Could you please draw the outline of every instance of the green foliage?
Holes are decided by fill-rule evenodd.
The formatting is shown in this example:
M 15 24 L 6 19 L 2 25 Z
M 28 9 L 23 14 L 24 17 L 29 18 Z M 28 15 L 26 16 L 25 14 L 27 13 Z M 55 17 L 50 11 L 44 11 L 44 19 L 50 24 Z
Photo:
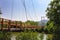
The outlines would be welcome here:
M 37 35 L 38 37 L 38 33 L 34 32 L 36 33 L 31 32 L 25 33 L 27 32 L 21 32 L 18 36 L 17 34 L 16 40 L 38 40 Z
M 35 30 L 40 33 L 41 33 L 45 30 L 42 28 L 40 28 Z
M 49 22 L 47 24 L 47 28 L 49 32 L 54 31 L 52 32 L 55 36 L 56 34 L 56 37 L 54 36 L 53 40 L 60 40 L 59 38 L 60 36 L 59 37 L 60 31 L 60 0 L 55 0 L 51 1 L 51 3 L 49 4 L 49 8 L 48 6 L 46 13 L 47 11 L 47 17 L 49 18 Z
M 53 21 L 48 21 L 47 26 L 48 27 L 46 27 L 49 33 L 51 33 L 55 32 L 56 27 L 54 27 L 54 25 Z
M 10 33 L 6 32 L 2 32 L 4 31 L 0 32 L 0 40 L 11 40 L 10 37 Z
M 7 24 L 3 24 L 3 27 L 6 28 L 7 28 Z
M 29 20 L 24 23 L 31 23 L 29 24 L 37 26 L 38 24 L 38 22 L 33 21 L 29 21 Z
M 44 34 L 42 32 L 40 35 L 40 39 L 43 40 Z
M 53 34 L 47 34 L 47 36 L 46 40 L 52 40 L 53 36 Z
M 60 40 L 60 34 L 54 34 L 54 36 L 52 40 Z
M 60 30 L 60 0 L 53 0 L 49 5 L 49 7 L 47 9 L 47 17 L 49 18 L 48 27 L 46 27 L 50 30 L 52 27 L 52 30 L 56 32 L 56 31 L 59 27 Z
M 47 27 L 44 27 L 44 33 L 48 34 L 49 33 Z

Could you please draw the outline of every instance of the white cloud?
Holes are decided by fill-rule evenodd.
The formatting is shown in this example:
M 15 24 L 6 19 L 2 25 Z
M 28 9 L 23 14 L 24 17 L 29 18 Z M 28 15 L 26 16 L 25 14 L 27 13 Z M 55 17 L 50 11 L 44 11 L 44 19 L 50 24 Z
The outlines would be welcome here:
M 53 0 L 37 0 L 39 4 L 43 3 L 47 3 Z

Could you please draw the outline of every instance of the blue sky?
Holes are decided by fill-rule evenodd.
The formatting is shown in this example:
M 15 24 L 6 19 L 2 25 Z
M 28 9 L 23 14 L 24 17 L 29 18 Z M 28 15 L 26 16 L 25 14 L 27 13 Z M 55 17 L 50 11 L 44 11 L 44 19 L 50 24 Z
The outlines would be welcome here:
M 25 0 L 26 10 L 26 11 L 25 13 L 25 9 L 22 3 L 22 1 L 24 1 L 24 0 L 21 1 L 22 0 L 0 0 L 0 7 L 2 11 L 3 15 L 2 13 L 2 17 L 7 19 L 11 19 L 11 12 L 12 14 L 12 20 L 16 20 L 25 21 L 27 20 L 26 17 L 26 13 L 27 11 L 27 15 L 28 19 L 29 20 L 40 21 L 41 20 L 41 16 L 45 16 L 46 16 L 46 12 L 45 11 L 48 6 L 48 4 L 49 4 L 51 0 Z M 12 10 L 12 4 L 13 6 L 13 13 Z M 45 17 L 45 18 L 46 18 L 47 17 Z

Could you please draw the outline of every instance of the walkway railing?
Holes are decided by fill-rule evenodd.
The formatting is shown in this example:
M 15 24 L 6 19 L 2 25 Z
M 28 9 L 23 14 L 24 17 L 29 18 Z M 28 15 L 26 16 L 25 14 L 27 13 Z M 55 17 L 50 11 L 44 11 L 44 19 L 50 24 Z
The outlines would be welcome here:
M 38 29 L 42 27 L 39 26 L 22 26 L 22 24 L 20 24 L 16 21 L 7 20 L 7 19 L 0 18 L 0 30 L 15 30 L 26 29 Z

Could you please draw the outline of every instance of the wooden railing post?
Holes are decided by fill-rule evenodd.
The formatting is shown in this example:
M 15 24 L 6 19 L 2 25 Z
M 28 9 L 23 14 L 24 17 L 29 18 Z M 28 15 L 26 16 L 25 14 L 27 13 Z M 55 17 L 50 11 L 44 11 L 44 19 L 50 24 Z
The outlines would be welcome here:
M 3 21 L 4 19 L 2 17 L 1 26 L 1 30 L 3 30 Z
M 0 31 L 1 29 L 1 17 L 0 19 Z
M 17 27 L 17 20 L 16 22 L 16 29 Z
M 11 20 L 9 20 L 8 25 L 8 30 L 10 30 Z

